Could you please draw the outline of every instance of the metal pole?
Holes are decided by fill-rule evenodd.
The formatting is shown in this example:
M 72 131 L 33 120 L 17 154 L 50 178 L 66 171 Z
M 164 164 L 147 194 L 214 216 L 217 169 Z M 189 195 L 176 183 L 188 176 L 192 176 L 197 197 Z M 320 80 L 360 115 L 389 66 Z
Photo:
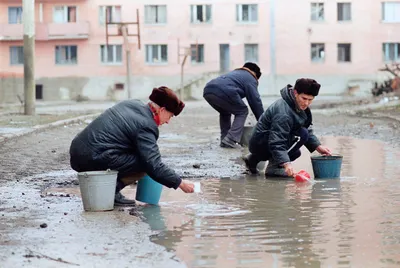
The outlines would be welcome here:
M 127 83 L 128 99 L 131 99 L 131 66 L 131 51 L 128 49 L 126 52 L 126 67 L 127 75 L 126 80 L 127 78 Z
M 128 30 L 126 25 L 122 25 L 121 28 L 124 40 L 124 45 L 126 52 L 126 81 L 127 85 L 128 99 L 131 99 L 131 55 L 131 51 L 129 45 L 128 34 Z
M 141 47 L 141 43 L 140 30 L 140 26 L 139 13 L 139 9 L 136 10 L 137 18 L 137 28 L 138 44 L 138 48 L 140 51 Z
M 181 65 L 181 83 L 180 96 L 180 100 L 183 101 L 184 101 L 184 65 L 188 56 L 189 55 L 185 54 L 183 61 Z
M 24 65 L 24 98 L 25 108 L 24 115 L 35 115 L 35 77 L 34 62 L 35 40 L 35 23 L 34 19 L 35 11 L 35 0 L 23 0 L 23 43 Z
M 275 21 L 276 1 L 277 0 L 270 0 L 270 64 L 272 83 L 272 92 L 275 92 L 276 84 L 276 42 Z
M 180 40 L 178 37 L 177 44 L 178 44 L 177 49 L 177 54 L 178 64 L 180 64 Z

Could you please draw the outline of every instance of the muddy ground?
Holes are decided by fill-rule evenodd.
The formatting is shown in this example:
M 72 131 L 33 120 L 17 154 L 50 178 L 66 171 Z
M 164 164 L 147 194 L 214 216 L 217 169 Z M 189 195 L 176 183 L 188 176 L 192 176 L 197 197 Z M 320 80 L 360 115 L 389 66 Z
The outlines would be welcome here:
M 128 209 L 105 213 L 83 213 L 80 198 L 73 195 L 47 193 L 47 189 L 57 187 L 66 187 L 78 184 L 75 175 L 69 168 L 68 149 L 73 136 L 87 124 L 83 123 L 51 129 L 22 137 L 0 144 L 0 262 L 7 267 L 67 267 L 78 265 L 85 267 L 104 267 L 108 266 L 129 267 L 177 267 L 184 266 L 174 255 L 149 241 L 150 229 L 136 213 L 130 214 Z M 205 104 L 191 106 L 190 102 L 183 114 L 161 128 L 159 144 L 165 162 L 175 169 L 185 178 L 201 179 L 240 176 L 245 170 L 239 159 L 246 149 L 238 150 L 223 149 L 219 147 L 219 131 L 217 114 Z M 382 140 L 397 147 L 400 143 L 400 121 L 379 117 L 369 111 L 355 115 L 337 114 L 322 114 L 315 109 L 314 116 L 314 126 L 317 136 L 330 135 Z M 399 115 L 392 111 L 393 116 Z

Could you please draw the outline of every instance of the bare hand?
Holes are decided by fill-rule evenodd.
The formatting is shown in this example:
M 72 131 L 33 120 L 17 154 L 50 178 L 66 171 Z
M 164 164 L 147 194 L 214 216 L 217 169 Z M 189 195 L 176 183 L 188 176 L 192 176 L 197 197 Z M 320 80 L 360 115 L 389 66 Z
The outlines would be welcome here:
M 290 177 L 293 177 L 295 175 L 293 167 L 291 163 L 289 162 L 285 163 L 284 162 L 283 166 L 287 175 Z
M 179 187 L 183 192 L 188 193 L 193 193 L 194 191 L 194 184 L 190 182 L 183 180 L 182 179 L 181 185 L 180 183 Z
M 332 154 L 331 150 L 328 147 L 320 145 L 315 149 L 322 155 L 330 155 L 328 156 L 332 155 Z

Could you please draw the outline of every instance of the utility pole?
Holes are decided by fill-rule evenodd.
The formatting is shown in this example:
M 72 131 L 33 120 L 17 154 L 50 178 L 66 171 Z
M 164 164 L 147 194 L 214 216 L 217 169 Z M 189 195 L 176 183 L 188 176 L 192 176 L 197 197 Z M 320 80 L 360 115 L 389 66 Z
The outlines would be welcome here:
M 181 80 L 180 97 L 181 100 L 184 101 L 184 66 L 188 57 L 191 56 L 191 47 L 181 47 L 180 44 L 180 40 L 179 37 L 177 41 L 178 47 L 178 54 L 177 52 L 178 58 L 178 65 L 180 62 L 180 57 L 183 56 L 183 60 L 181 64 Z M 198 59 L 198 41 L 196 40 L 195 51 L 195 55 L 197 61 Z M 181 53 L 181 49 L 184 49 L 184 53 Z
M 184 57 L 183 61 L 181 65 L 181 81 L 180 96 L 180 100 L 183 101 L 184 101 L 184 66 L 188 56 L 189 55 L 185 54 Z
M 129 45 L 128 32 L 127 26 L 122 24 L 121 29 L 124 40 L 124 45 L 126 53 L 126 77 L 127 85 L 128 99 L 131 99 L 131 80 L 132 76 L 131 69 L 131 49 Z
M 24 109 L 25 107 L 24 114 L 27 115 L 35 115 L 35 75 L 34 62 L 35 40 L 35 22 L 34 18 L 35 14 L 35 0 L 23 0 L 23 43 L 24 65 Z
M 109 50 L 109 37 L 123 36 L 124 44 L 126 55 L 126 81 L 127 87 L 128 99 L 131 99 L 131 83 L 132 79 L 131 62 L 131 48 L 129 44 L 129 36 L 133 36 L 137 37 L 138 43 L 138 49 L 141 50 L 140 28 L 139 15 L 139 11 L 137 8 L 136 12 L 137 22 L 119 22 L 107 21 L 110 17 L 108 11 L 110 10 L 106 9 L 105 19 L 106 29 L 106 45 Z M 117 24 L 117 34 L 109 34 L 109 26 Z M 136 25 L 137 34 L 130 34 L 128 28 L 129 25 Z
M 276 36 L 275 21 L 276 1 L 277 0 L 270 0 L 270 66 L 273 92 L 275 92 L 276 84 Z

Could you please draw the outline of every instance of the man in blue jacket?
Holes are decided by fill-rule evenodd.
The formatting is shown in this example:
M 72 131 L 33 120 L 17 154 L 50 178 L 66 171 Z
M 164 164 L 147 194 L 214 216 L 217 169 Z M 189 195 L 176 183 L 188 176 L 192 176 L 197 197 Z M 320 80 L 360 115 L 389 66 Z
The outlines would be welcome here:
M 311 152 L 317 150 L 320 154 L 327 155 L 331 154 L 330 149 L 322 145 L 318 139 L 313 133 L 312 124 L 312 115 L 309 106 L 315 97 L 319 94 L 320 84 L 312 79 L 301 78 L 297 80 L 294 87 L 288 85 L 280 91 L 282 98 L 276 101 L 268 107 L 259 120 L 251 137 L 249 143 L 249 148 L 250 154 L 243 158 L 248 170 L 254 174 L 258 173 L 256 166 L 261 161 L 269 161 L 266 171 L 266 176 L 273 177 L 292 177 L 296 173 L 293 169 L 292 162 L 301 156 L 300 148 L 304 145 Z
M 258 90 L 258 81 L 261 76 L 261 72 L 259 66 L 254 63 L 246 62 L 243 67 L 232 71 L 216 78 L 207 83 L 204 89 L 203 96 L 206 101 L 220 114 L 220 119 L 221 141 L 220 146 L 226 148 L 240 148 L 238 144 L 241 138 L 248 113 L 248 108 L 242 99 L 246 98 L 257 121 L 264 111 L 262 102 Z M 231 115 L 234 115 L 234 119 L 231 123 Z
M 175 189 L 179 188 L 186 193 L 191 193 L 195 190 L 193 183 L 184 181 L 177 173 L 162 162 L 161 155 L 157 143 L 159 135 L 159 126 L 169 122 L 172 117 L 179 115 L 185 106 L 171 89 L 164 87 L 154 88 L 149 98 L 150 102 L 146 104 L 138 100 L 125 100 L 108 109 L 92 122 L 73 139 L 70 148 L 70 162 L 73 169 L 78 172 L 105 170 L 109 169 L 118 171 L 117 184 L 115 196 L 115 205 L 134 205 L 136 201 L 125 198 L 120 192 L 124 187 L 137 181 L 147 174 L 154 180 L 167 187 Z

